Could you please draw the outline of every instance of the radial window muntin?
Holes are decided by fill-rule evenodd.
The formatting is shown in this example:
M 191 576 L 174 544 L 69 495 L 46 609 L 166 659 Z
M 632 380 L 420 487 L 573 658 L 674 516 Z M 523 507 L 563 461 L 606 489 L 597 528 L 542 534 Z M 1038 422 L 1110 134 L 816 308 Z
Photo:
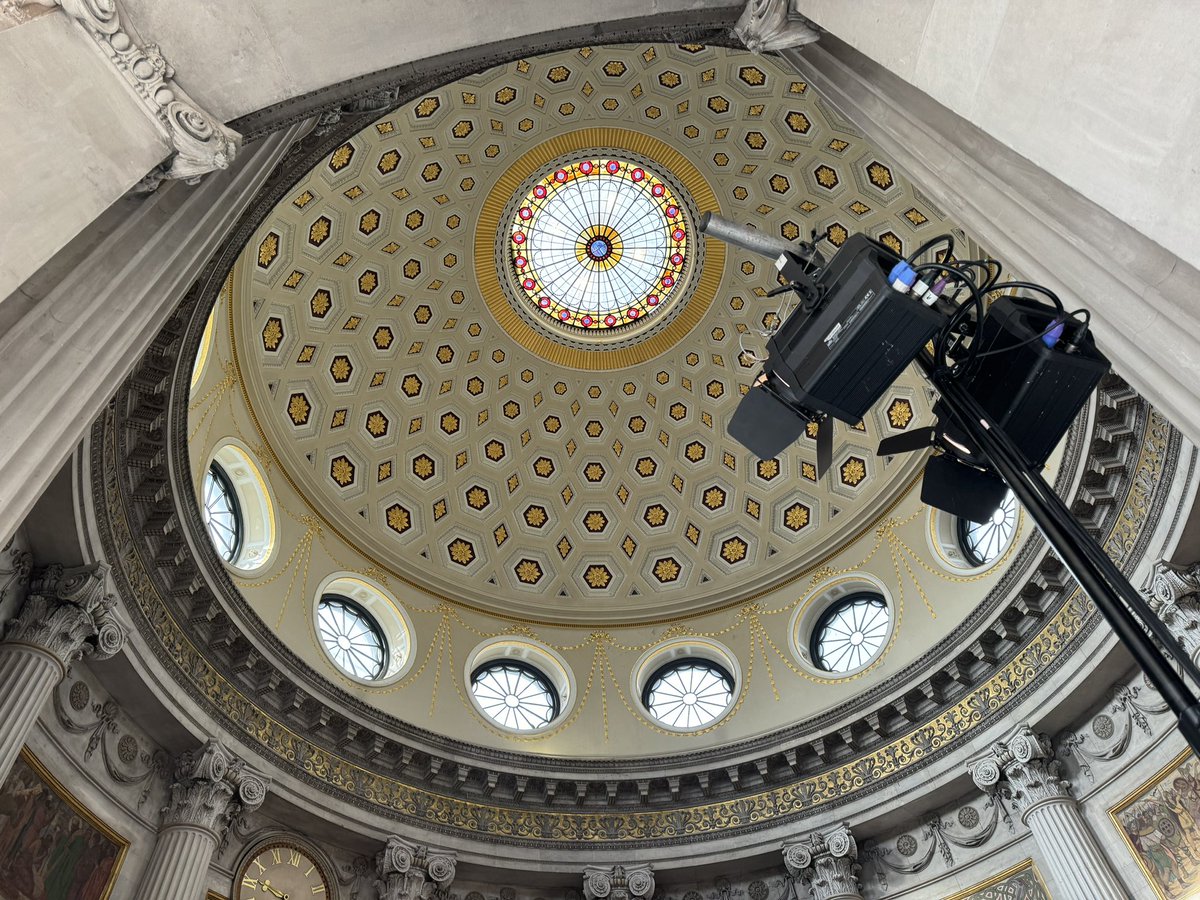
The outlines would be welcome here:
M 668 727 L 679 730 L 693 730 L 703 728 L 720 718 L 729 708 L 733 701 L 735 689 L 735 679 L 725 667 L 711 660 L 696 656 L 688 656 L 674 659 L 657 668 L 647 680 L 642 693 L 642 704 L 654 720 Z
M 388 645 L 382 629 L 376 621 L 363 607 L 346 597 L 336 594 L 325 594 L 317 605 L 316 628 L 323 648 L 335 665 L 343 672 L 355 678 L 370 681 L 377 680 L 384 674 L 388 657 Z
M 887 641 L 890 623 L 890 610 L 884 597 L 877 593 L 862 590 L 837 599 L 822 612 L 812 631 L 810 650 L 813 663 L 822 671 L 837 674 L 844 674 L 863 668 L 879 656 Z
M 963 518 L 958 518 L 956 524 L 959 548 L 967 560 L 974 566 L 988 565 L 999 558 L 1012 540 L 1017 527 L 1018 511 L 1014 494 L 1010 490 L 988 520 L 982 523 L 972 522 Z
M 557 330 L 581 334 L 626 333 L 636 325 L 657 320 L 679 296 L 687 279 L 693 247 L 690 220 L 671 183 L 651 166 L 619 154 L 598 154 L 554 165 L 519 198 L 507 226 L 507 264 L 513 287 L 535 317 Z
M 203 479 L 201 512 L 203 521 L 212 545 L 222 559 L 228 563 L 236 563 L 242 546 L 243 529 L 242 516 L 236 492 L 231 481 L 220 464 L 214 461 L 210 465 Z
M 558 716 L 560 709 L 560 696 L 550 680 L 540 669 L 528 663 L 513 658 L 499 658 L 485 662 L 474 669 L 470 681 L 472 694 L 477 706 L 489 719 L 507 729 L 518 731 L 536 731 L 549 725 Z

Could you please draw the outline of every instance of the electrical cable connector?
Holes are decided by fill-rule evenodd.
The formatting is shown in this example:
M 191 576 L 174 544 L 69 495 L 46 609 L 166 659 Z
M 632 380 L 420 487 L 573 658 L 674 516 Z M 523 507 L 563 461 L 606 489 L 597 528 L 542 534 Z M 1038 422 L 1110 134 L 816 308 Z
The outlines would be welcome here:
M 899 293 L 903 294 L 908 293 L 910 289 L 917 280 L 917 273 L 908 262 L 902 260 L 895 265 L 889 274 L 888 278 L 892 288 Z

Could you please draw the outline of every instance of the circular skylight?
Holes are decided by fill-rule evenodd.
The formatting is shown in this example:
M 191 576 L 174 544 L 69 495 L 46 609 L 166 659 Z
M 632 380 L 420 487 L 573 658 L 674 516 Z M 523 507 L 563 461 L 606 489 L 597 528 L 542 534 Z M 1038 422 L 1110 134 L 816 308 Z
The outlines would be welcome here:
M 581 333 L 601 333 L 646 321 L 661 313 L 682 288 L 691 250 L 690 224 L 677 196 L 662 175 L 644 163 L 611 156 L 595 156 L 559 164 L 534 183 L 518 201 L 509 226 L 509 262 L 515 288 L 539 318 Z
M 1014 494 L 1009 490 L 1000 505 L 986 521 L 977 523 L 962 519 L 958 519 L 959 542 L 961 550 L 971 563 L 977 566 L 989 564 L 999 558 L 1011 541 L 1016 529 L 1017 517 L 1017 506 Z
M 383 675 L 387 654 L 386 641 L 378 624 L 363 608 L 349 599 L 336 595 L 327 595 L 321 599 L 317 609 L 317 630 L 324 648 L 332 660 L 344 672 L 358 679 L 375 680 Z
M 202 518 L 212 544 L 224 561 L 232 563 L 236 560 L 241 546 L 242 524 L 235 491 L 228 477 L 220 465 L 214 462 L 205 475 L 203 486 Z
M 536 730 L 549 724 L 558 715 L 559 699 L 557 692 L 543 673 L 529 664 L 514 660 L 497 660 L 480 665 L 471 677 L 471 690 L 480 709 L 495 722 L 507 728 L 524 731 Z
M 712 661 L 696 658 L 686 658 L 672 661 L 658 669 L 647 682 L 643 696 L 643 703 L 652 716 L 663 724 L 673 728 L 692 729 L 703 727 L 720 717 L 733 701 L 734 680 L 725 668 Z
M 846 673 L 866 665 L 880 653 L 887 637 L 890 615 L 886 601 L 880 595 L 866 592 L 851 595 L 834 602 L 821 616 L 814 630 L 812 640 L 812 656 L 817 665 L 827 672 Z

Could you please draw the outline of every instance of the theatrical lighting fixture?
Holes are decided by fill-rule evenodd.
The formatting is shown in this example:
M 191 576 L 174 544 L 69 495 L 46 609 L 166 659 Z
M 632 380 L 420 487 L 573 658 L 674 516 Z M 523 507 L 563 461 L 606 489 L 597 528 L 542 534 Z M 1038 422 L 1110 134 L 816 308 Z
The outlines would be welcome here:
M 935 448 L 926 465 L 921 497 L 926 503 L 977 522 L 999 504 L 1007 485 L 1038 526 L 1060 559 L 1099 609 L 1176 716 L 1181 734 L 1200 753 L 1200 702 L 1183 676 L 1200 686 L 1200 670 L 1159 617 L 1039 474 L 1046 460 L 1109 367 L 1109 360 L 1095 347 L 1087 310 L 1065 311 L 1058 297 L 1045 287 L 1020 280 L 997 284 L 1002 266 L 995 260 L 954 260 L 954 239 L 948 234 L 929 240 L 905 259 L 865 235 L 850 236 L 826 264 L 809 242 L 793 246 L 714 216 L 703 217 L 700 231 L 776 260 L 783 284 L 767 296 L 795 293 L 800 302 L 784 316 L 782 306 L 774 330 L 762 333 L 768 351 L 760 374 L 729 422 L 728 433 L 761 458 L 774 457 L 816 422 L 819 459 L 828 469 L 832 448 L 831 417 L 855 425 L 914 358 L 941 397 L 933 406 L 938 424 L 882 441 L 880 455 Z M 935 263 L 919 260 L 939 244 L 946 245 Z M 1041 303 L 1028 294 L 1041 294 L 1052 303 Z

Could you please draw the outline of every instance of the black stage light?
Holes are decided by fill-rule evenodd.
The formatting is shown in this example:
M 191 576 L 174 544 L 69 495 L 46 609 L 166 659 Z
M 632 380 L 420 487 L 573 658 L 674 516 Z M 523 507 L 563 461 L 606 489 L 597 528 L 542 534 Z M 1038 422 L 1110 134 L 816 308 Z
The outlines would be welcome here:
M 804 301 L 767 342 L 768 355 L 761 377 L 740 404 L 728 426 L 728 433 L 760 458 L 773 458 L 799 437 L 811 422 L 816 426 L 819 474 L 828 467 L 832 454 L 832 417 L 852 425 L 859 421 L 946 321 L 944 315 L 911 296 L 893 288 L 891 280 L 895 269 L 905 261 L 884 246 L 861 234 L 852 236 L 799 293 Z
M 1097 348 L 1087 325 L 1059 311 L 1022 296 L 1003 296 L 991 305 L 957 380 L 1010 439 L 1030 469 L 1039 471 L 1111 364 Z M 877 453 L 884 456 L 937 446 L 941 452 L 927 462 L 922 488 L 923 502 L 971 521 L 985 521 L 1002 501 L 1006 487 L 967 435 L 953 422 L 941 400 L 933 407 L 939 425 L 882 440 Z

